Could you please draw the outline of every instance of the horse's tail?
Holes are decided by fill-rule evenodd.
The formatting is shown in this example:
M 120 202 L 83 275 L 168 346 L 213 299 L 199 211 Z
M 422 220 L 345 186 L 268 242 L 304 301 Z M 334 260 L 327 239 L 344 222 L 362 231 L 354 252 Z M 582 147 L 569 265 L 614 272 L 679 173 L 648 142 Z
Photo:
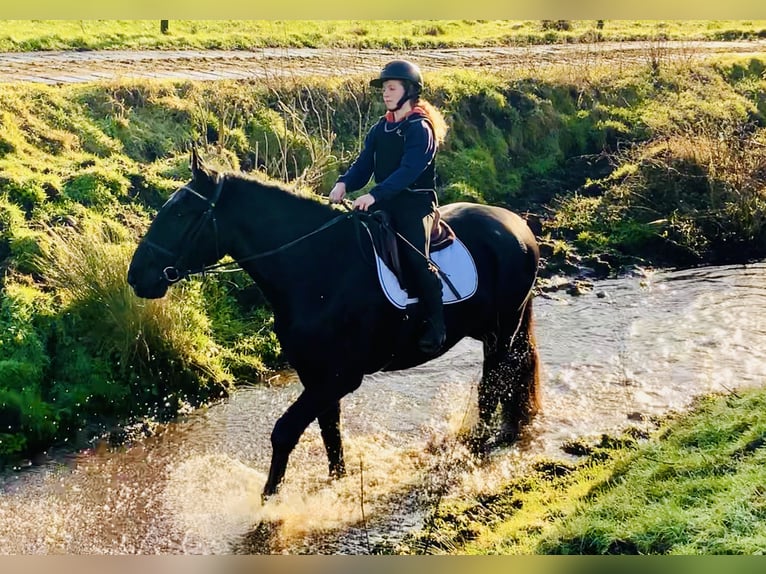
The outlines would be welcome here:
M 541 408 L 540 393 L 540 362 L 534 330 L 533 300 L 530 293 L 524 303 L 519 326 L 513 340 L 509 355 L 517 359 L 517 392 L 526 400 L 518 401 L 515 407 L 519 411 L 512 415 L 517 421 L 528 422 Z

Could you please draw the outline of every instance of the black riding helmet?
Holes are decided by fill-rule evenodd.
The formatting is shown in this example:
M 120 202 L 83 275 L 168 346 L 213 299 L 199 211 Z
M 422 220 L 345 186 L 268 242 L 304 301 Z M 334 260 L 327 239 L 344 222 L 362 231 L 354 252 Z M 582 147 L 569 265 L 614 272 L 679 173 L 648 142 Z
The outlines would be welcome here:
M 396 109 L 399 109 L 405 102 L 418 96 L 422 90 L 423 84 L 423 80 L 421 72 L 418 66 L 406 60 L 393 60 L 385 65 L 381 71 L 379 77 L 370 81 L 371 86 L 377 88 L 381 88 L 384 82 L 388 80 L 399 80 L 403 82 L 405 89 L 405 94 L 399 102 Z

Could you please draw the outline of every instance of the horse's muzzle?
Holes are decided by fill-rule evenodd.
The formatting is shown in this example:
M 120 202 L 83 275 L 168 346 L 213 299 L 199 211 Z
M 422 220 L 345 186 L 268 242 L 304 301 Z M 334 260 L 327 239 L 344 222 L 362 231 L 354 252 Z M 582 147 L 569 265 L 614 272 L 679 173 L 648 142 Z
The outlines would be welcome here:
M 170 283 L 166 281 L 163 277 L 159 277 L 156 281 L 149 283 L 139 281 L 134 270 L 128 270 L 127 281 L 137 297 L 148 299 L 155 299 L 163 297 L 167 292 Z

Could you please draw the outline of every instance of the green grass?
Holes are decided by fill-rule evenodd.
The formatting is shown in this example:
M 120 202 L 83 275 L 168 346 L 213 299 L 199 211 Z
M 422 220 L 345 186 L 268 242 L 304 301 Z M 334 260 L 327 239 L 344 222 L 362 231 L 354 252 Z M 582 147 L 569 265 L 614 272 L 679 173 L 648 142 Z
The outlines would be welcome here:
M 68 219 L 68 226 L 43 226 L 40 254 L 35 260 L 39 281 L 36 290 L 30 285 L 25 288 L 47 304 L 38 307 L 36 320 L 30 326 L 38 339 L 46 342 L 38 350 L 38 355 L 49 363 L 38 378 L 37 390 L 54 424 L 47 441 L 64 440 L 75 435 L 78 430 L 97 422 L 106 430 L 118 421 L 173 416 L 183 405 L 200 403 L 227 392 L 231 379 L 225 371 L 211 329 L 199 283 L 188 284 L 172 291 L 163 299 L 146 301 L 138 299 L 127 284 L 125 273 L 135 246 L 131 230 L 116 221 L 82 210 Z M 12 282 L 5 289 L 17 292 L 21 288 Z
M 429 548 L 431 552 L 465 554 L 763 554 L 766 549 L 766 391 L 760 389 L 727 396 L 711 396 L 700 399 L 691 412 L 666 419 L 648 441 L 602 439 L 601 444 L 585 447 L 588 452 L 579 463 L 541 461 L 535 472 L 508 485 L 498 493 L 487 493 L 470 500 L 454 500 L 443 503 L 437 514 L 429 519 L 434 528 L 410 539 L 399 551 L 409 553 Z
M 592 41 L 661 40 L 728 40 L 766 37 L 766 21 L 718 20 L 665 20 L 606 20 L 599 29 L 596 20 L 551 21 L 533 20 L 383 20 L 258 21 L 170 20 L 168 34 L 161 33 L 159 20 L 127 21 L 105 20 L 45 20 L 0 21 L 0 51 L 139 49 L 253 49 L 267 47 L 329 47 L 401 49 L 467 46 L 490 46 Z
M 581 508 L 565 520 L 540 542 L 538 550 L 544 553 L 728 554 L 746 554 L 763 553 L 766 548 L 766 482 L 766 392 L 759 390 L 728 397 L 703 399 L 692 414 L 684 416 L 661 431 L 660 440 L 647 445 L 615 465 L 608 480 L 594 487 Z

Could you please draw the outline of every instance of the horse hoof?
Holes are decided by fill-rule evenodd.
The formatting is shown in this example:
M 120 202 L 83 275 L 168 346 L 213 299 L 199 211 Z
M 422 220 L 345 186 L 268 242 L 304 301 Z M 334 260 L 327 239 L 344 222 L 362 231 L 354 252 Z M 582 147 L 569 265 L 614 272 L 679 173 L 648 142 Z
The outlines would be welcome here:
M 345 477 L 347 474 L 347 472 L 344 464 L 336 466 L 331 466 L 329 470 L 329 476 L 330 480 L 336 480 Z
M 495 444 L 498 446 L 508 446 L 517 442 L 521 434 L 519 426 L 515 424 L 503 425 L 500 430 L 495 440 Z
M 466 445 L 471 455 L 477 458 L 482 459 L 487 457 L 491 450 L 490 441 L 485 437 L 475 436 L 473 437 L 469 437 L 466 441 Z
M 261 494 L 261 504 L 265 504 L 277 494 L 277 488 L 264 488 Z

